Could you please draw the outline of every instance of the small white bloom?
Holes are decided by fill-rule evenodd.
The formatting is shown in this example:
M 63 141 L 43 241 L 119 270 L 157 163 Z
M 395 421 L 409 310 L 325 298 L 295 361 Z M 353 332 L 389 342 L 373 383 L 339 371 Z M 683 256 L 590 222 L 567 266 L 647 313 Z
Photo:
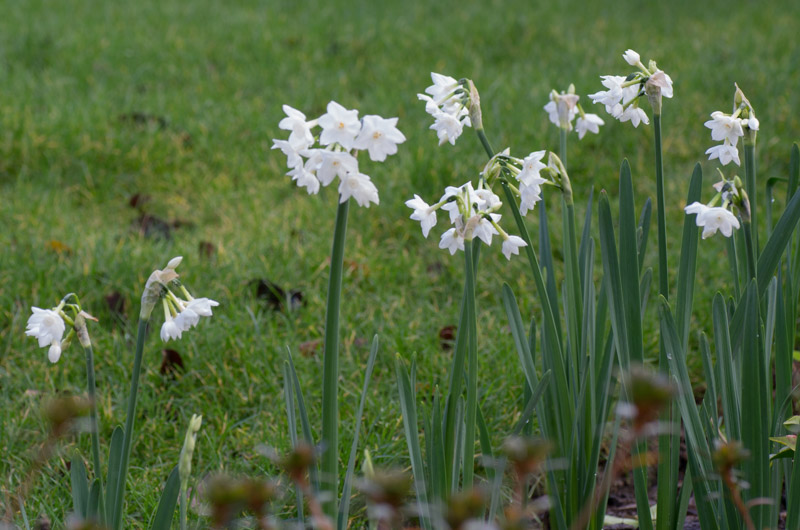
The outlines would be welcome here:
M 309 194 L 315 194 L 319 192 L 320 182 L 312 172 L 306 170 L 305 166 L 298 166 L 286 174 L 292 177 L 292 180 L 296 182 L 298 186 L 306 188 Z
M 429 129 L 436 131 L 439 141 L 439 146 L 448 141 L 453 145 L 458 137 L 462 134 L 464 125 L 469 125 L 469 118 L 464 119 L 460 119 L 455 115 L 439 111 L 434 114 L 435 121 Z
M 449 228 L 441 237 L 439 245 L 439 249 L 447 249 L 452 256 L 459 250 L 464 250 L 464 237 L 458 233 L 455 228 Z
M 748 118 L 747 123 L 747 125 L 749 129 L 755 131 L 759 130 L 759 120 L 753 115 L 752 115 Z
M 579 136 L 579 140 L 583 138 L 587 132 L 591 132 L 597 134 L 599 133 L 599 127 L 604 125 L 604 121 L 596 114 L 588 114 L 588 113 L 583 116 L 578 117 L 576 124 L 576 130 Z
M 346 152 L 338 152 L 323 150 L 319 150 L 319 158 L 315 158 L 317 165 L 315 169 L 317 177 L 323 186 L 329 185 L 337 176 L 341 179 L 345 177 L 348 173 L 358 173 L 358 163 L 355 157 Z
M 273 144 L 272 149 L 280 149 L 287 157 L 287 167 L 294 168 L 304 163 L 299 151 L 295 149 L 291 142 L 284 140 L 273 139 Z
M 555 125 L 568 130 L 572 130 L 572 123 L 577 113 L 577 104 L 579 96 L 572 94 L 564 94 L 554 95 L 551 91 L 550 96 L 550 102 L 545 105 L 544 109 L 548 114 L 549 120 Z
M 62 352 L 61 343 L 55 340 L 51 344 L 48 353 L 48 358 L 51 363 L 56 363 L 60 358 Z
M 196 312 L 188 308 L 184 308 L 173 320 L 174 324 L 182 331 L 186 331 L 194 327 L 198 324 L 200 317 Z
M 368 115 L 363 117 L 361 130 L 355 140 L 354 147 L 361 150 L 368 150 L 370 158 L 374 161 L 384 161 L 388 155 L 394 155 L 397 151 L 397 144 L 403 143 L 406 139 L 404 135 L 396 127 L 398 117 L 386 119 L 376 115 Z
M 638 127 L 639 123 L 649 124 L 649 118 L 643 109 L 635 105 L 629 105 L 618 118 L 622 122 L 630 121 L 634 127 Z
M 594 94 L 590 94 L 588 97 L 595 103 L 600 103 L 606 106 L 607 109 L 613 107 L 621 102 L 625 93 L 621 85 L 625 82 L 625 77 L 621 76 L 605 75 L 607 76 L 601 76 L 603 86 L 604 86 L 610 90 L 604 91 L 600 91 Z
M 645 84 L 650 86 L 654 86 L 660 88 L 661 94 L 664 97 L 669 98 L 673 98 L 673 83 L 671 77 L 661 70 L 656 70 L 656 72 L 651 75 Z
M 709 160 L 718 159 L 722 165 L 726 165 L 732 161 L 741 166 L 737 147 L 735 145 L 731 145 L 726 142 L 724 143 L 710 148 L 704 153 L 709 155 Z
M 57 312 L 50 309 L 43 309 L 36 307 L 31 307 L 32 313 L 27 322 L 26 335 L 37 339 L 40 347 L 46 347 L 61 341 L 65 330 L 65 324 L 62 318 Z
M 509 261 L 512 255 L 518 255 L 521 247 L 527 246 L 527 244 L 521 237 L 512 235 L 505 239 L 502 245 L 502 252 Z
M 636 66 L 640 63 L 641 59 L 639 54 L 632 49 L 628 49 L 623 55 L 624 60 L 631 66 Z
M 498 234 L 498 231 L 490 221 L 484 218 L 484 216 L 479 214 L 474 216 L 468 221 L 467 226 L 472 232 L 472 236 L 481 239 L 487 246 L 491 246 L 492 236 Z M 489 216 L 497 223 L 501 217 L 501 216 L 493 213 Z
M 325 145 L 337 143 L 348 150 L 352 148 L 356 137 L 361 128 L 361 123 L 358 118 L 358 110 L 347 110 L 346 108 L 332 100 L 327 106 L 327 113 L 319 118 L 318 123 L 323 130 L 320 136 L 320 144 Z
M 451 223 L 455 223 L 460 220 L 462 216 L 458 205 L 458 201 L 454 200 L 446 202 L 448 199 L 457 195 L 463 197 L 469 205 L 470 210 L 483 210 L 486 206 L 486 200 L 479 195 L 474 189 L 471 182 L 468 182 L 460 187 L 447 186 L 445 192 L 439 202 L 444 203 L 441 208 L 449 213 Z
M 711 129 L 711 136 L 714 141 L 726 141 L 729 145 L 736 146 L 739 137 L 744 136 L 741 120 L 732 117 L 719 111 L 711 112 L 711 120 L 705 122 L 704 126 Z
M 685 207 L 686 214 L 696 214 L 696 225 L 704 229 L 702 234 L 703 240 L 714 234 L 719 230 L 725 237 L 731 237 L 733 230 L 740 228 L 740 224 L 737 218 L 727 209 L 720 207 L 709 207 L 699 202 L 695 202 Z
M 521 172 L 517 176 L 517 178 L 521 183 L 531 185 L 537 182 L 545 180 L 540 178 L 540 171 L 548 166 L 540 161 L 546 156 L 546 150 L 533 152 L 523 159 Z
M 450 99 L 456 88 L 458 88 L 459 84 L 455 78 L 433 72 L 431 72 L 431 78 L 434 84 L 424 90 L 426 93 L 431 95 L 437 105 L 442 105 L 446 100 Z
M 182 334 L 183 329 L 176 325 L 175 319 L 170 317 L 165 320 L 160 331 L 160 337 L 163 342 L 167 342 L 172 339 L 180 339 Z
M 379 204 L 378 190 L 371 181 L 370 177 L 361 173 L 356 172 L 346 174 L 340 181 L 339 190 L 341 204 L 352 196 L 360 206 L 369 208 L 370 202 Z
M 206 297 L 196 298 L 189 301 L 186 305 L 186 309 L 194 312 L 198 315 L 204 317 L 209 317 L 213 314 L 211 308 L 219 306 L 219 303 Z
M 423 235 L 426 239 L 432 227 L 436 225 L 437 219 L 435 210 L 428 205 L 419 195 L 415 194 L 413 199 L 411 199 L 405 202 L 406 206 L 415 210 L 410 217 L 413 220 L 420 221 Z
M 527 215 L 528 211 L 533 210 L 535 206 L 541 199 L 541 184 L 547 181 L 545 179 L 537 177 L 537 179 L 529 183 L 522 183 L 520 187 L 520 212 L 522 216 Z
M 279 122 L 279 128 L 285 130 L 291 131 L 288 141 L 296 151 L 300 151 L 309 147 L 313 142 L 313 137 L 305 115 L 300 111 L 295 109 L 288 105 L 283 105 L 283 109 L 287 116 Z

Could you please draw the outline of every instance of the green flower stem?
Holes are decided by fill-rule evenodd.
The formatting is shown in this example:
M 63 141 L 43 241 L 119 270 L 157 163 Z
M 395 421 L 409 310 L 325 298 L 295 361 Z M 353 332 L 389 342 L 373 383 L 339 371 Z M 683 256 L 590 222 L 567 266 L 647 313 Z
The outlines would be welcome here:
M 475 128 L 476 132 L 490 160 L 495 154 L 495 153 L 488 139 L 485 134 L 484 128 Z
M 93 349 L 91 344 L 83 347 L 86 358 L 87 379 L 88 393 L 91 405 L 90 413 L 91 433 L 92 453 L 94 472 L 94 476 L 100 479 L 101 483 L 100 492 L 101 498 L 103 493 L 102 472 L 100 454 L 99 432 L 96 399 L 96 386 L 94 365 L 93 358 Z M 99 504 L 102 519 L 105 520 L 105 507 L 102 497 Z
M 324 513 L 333 520 L 336 520 L 338 492 L 338 429 L 339 323 L 343 262 L 349 203 L 349 199 L 338 205 L 333 239 L 327 299 L 324 344 L 323 384 L 322 393 L 322 440 L 321 477 L 322 491 L 328 494 L 323 506 Z
M 747 268 L 748 280 L 756 278 L 757 276 L 755 252 L 755 233 L 754 226 L 751 221 L 744 221 L 743 224 L 746 252 Z
M 119 530 L 122 526 L 122 516 L 124 499 L 134 426 L 140 374 L 143 354 L 143 350 L 149 318 L 140 317 L 138 327 L 135 355 L 131 383 L 126 420 L 123 436 L 122 452 L 120 466 L 119 480 L 111 511 L 114 515 L 114 520 L 112 526 L 113 530 Z
M 475 306 L 475 282 L 474 265 L 472 253 L 472 241 L 467 241 L 465 245 L 465 280 L 466 284 L 465 293 L 466 320 L 468 339 L 468 356 L 466 414 L 465 420 L 466 426 L 465 430 L 463 480 L 463 490 L 469 490 L 473 486 L 474 464 L 475 428 L 477 412 L 477 326 Z
M 653 122 L 655 134 L 655 155 L 657 198 L 657 208 L 659 271 L 659 293 L 669 300 L 669 287 L 666 234 L 665 205 L 662 152 L 661 114 L 653 114 Z
M 567 162 L 567 138 L 568 130 L 563 128 L 559 127 L 559 133 L 560 131 L 559 140 L 559 157 L 565 169 L 568 167 Z
M 187 489 L 182 483 L 181 487 L 179 499 L 180 507 L 180 530 L 187 530 Z
M 744 148 L 745 166 L 745 186 L 750 205 L 750 222 L 753 228 L 752 233 L 754 255 L 759 255 L 758 235 L 757 208 L 756 164 L 755 149 L 755 138 L 748 142 L 745 134 Z

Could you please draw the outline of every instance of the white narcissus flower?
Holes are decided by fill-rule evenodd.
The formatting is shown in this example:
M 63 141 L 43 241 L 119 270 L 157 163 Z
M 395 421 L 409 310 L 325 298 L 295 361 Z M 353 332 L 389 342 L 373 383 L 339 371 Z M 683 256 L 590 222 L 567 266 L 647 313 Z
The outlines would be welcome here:
M 638 127 L 639 123 L 649 124 L 649 118 L 643 109 L 635 105 L 629 105 L 618 118 L 622 122 L 630 121 L 634 127 Z
M 426 239 L 432 227 L 436 225 L 437 219 L 435 210 L 428 205 L 419 195 L 415 194 L 413 199 L 411 199 L 405 202 L 406 206 L 415 210 L 410 217 L 413 220 L 420 221 L 423 235 Z
M 554 125 L 571 130 L 573 121 L 577 112 L 577 103 L 580 96 L 573 94 L 562 94 L 554 95 L 551 91 L 550 98 L 550 102 L 545 105 L 544 109 L 548 114 L 549 119 Z
M 40 347 L 45 347 L 50 345 L 54 342 L 61 342 L 65 329 L 65 324 L 62 318 L 57 312 L 50 309 L 43 309 L 36 307 L 31 307 L 32 313 L 27 322 L 26 335 L 37 339 Z
M 695 202 L 685 207 L 686 214 L 696 214 L 696 225 L 703 228 L 702 238 L 705 239 L 716 233 L 718 230 L 726 237 L 731 237 L 734 229 L 740 228 L 740 224 L 735 215 L 725 208 L 719 207 L 709 207 L 699 202 Z
M 587 132 L 591 132 L 597 134 L 599 133 L 599 127 L 604 125 L 604 121 L 597 114 L 588 114 L 588 113 L 583 116 L 579 116 L 576 123 L 576 130 L 579 136 L 579 140 L 583 138 Z
M 639 54 L 632 49 L 628 49 L 623 55 L 624 60 L 631 66 L 636 66 L 640 63 L 641 59 Z
M 361 173 L 355 172 L 346 174 L 340 181 L 339 189 L 340 197 L 340 203 L 344 202 L 352 196 L 360 206 L 369 208 L 370 202 L 379 204 L 378 190 L 371 181 L 370 177 Z
M 176 323 L 176 319 L 170 317 L 165 320 L 162 326 L 160 332 L 160 337 L 163 342 L 167 342 L 172 339 L 176 340 L 181 338 L 183 329 L 179 326 L 180 322 Z
M 355 140 L 354 147 L 361 150 L 367 150 L 372 161 L 384 161 L 388 155 L 394 155 L 397 151 L 397 144 L 403 143 L 406 139 L 404 135 L 396 127 L 398 117 L 386 119 L 376 115 L 368 115 L 363 117 L 361 129 Z
M 446 75 L 431 72 L 431 78 L 434 84 L 425 89 L 425 92 L 430 95 L 437 105 L 442 105 L 445 101 L 449 99 L 454 91 L 459 85 L 458 81 L 454 78 Z
M 449 228 L 441 237 L 439 244 L 439 249 L 447 249 L 452 256 L 459 250 L 464 250 L 464 238 L 457 232 L 455 228 Z
M 220 303 L 205 297 L 200 298 L 196 298 L 189 301 L 185 308 L 193 311 L 200 316 L 204 317 L 208 317 L 212 316 L 212 307 L 217 307 Z
M 449 141 L 451 145 L 455 145 L 455 141 L 462 134 L 464 125 L 469 125 L 469 116 L 459 119 L 459 116 L 440 111 L 437 111 L 434 115 L 435 120 L 430 129 L 436 131 L 439 141 L 439 145 L 443 145 L 444 143 Z
M 732 117 L 719 111 L 711 112 L 711 120 L 705 122 L 704 126 L 711 129 L 711 136 L 714 141 L 726 141 L 730 145 L 734 146 L 738 143 L 738 138 L 744 135 L 741 120 Z
M 527 184 L 532 184 L 540 178 L 540 171 L 548 166 L 540 161 L 546 156 L 546 150 L 539 151 L 533 152 L 523 159 L 521 172 L 517 175 L 517 179 L 522 183 Z
M 726 165 L 732 161 L 741 166 L 737 147 L 724 142 L 723 144 L 711 147 L 704 153 L 709 155 L 709 160 L 718 159 L 722 165 Z
M 291 131 L 288 141 L 297 152 L 307 148 L 313 144 L 313 134 L 312 134 L 304 113 L 287 105 L 283 105 L 283 109 L 287 116 L 279 122 L 279 128 L 283 130 L 287 130 Z
M 621 85 L 625 82 L 625 77 L 621 76 L 608 75 L 604 76 L 601 76 L 601 84 L 610 90 L 604 91 L 600 91 L 594 94 L 590 94 L 588 97 L 595 103 L 600 103 L 606 106 L 607 110 L 612 107 L 620 103 L 623 99 L 625 92 Z
M 285 140 L 273 139 L 273 144 L 272 149 L 280 149 L 287 157 L 287 167 L 294 168 L 304 163 L 299 151 L 295 149 L 291 142 Z
M 491 246 L 492 236 L 499 233 L 492 223 L 481 215 L 475 215 L 468 220 L 467 226 L 467 230 L 471 230 L 473 237 L 476 237 L 483 241 L 487 246 Z M 496 222 L 500 221 L 501 215 L 492 213 L 490 217 Z
M 314 194 L 319 193 L 320 183 L 314 173 L 307 171 L 304 166 L 298 166 L 287 173 L 298 186 L 306 188 L 309 194 Z
M 518 255 L 521 247 L 527 246 L 527 244 L 521 237 L 512 235 L 505 239 L 502 245 L 502 252 L 509 261 L 512 255 Z
M 348 173 L 358 173 L 358 163 L 355 157 L 346 152 L 339 152 L 323 150 L 317 150 L 314 158 L 316 175 L 323 186 L 328 186 L 337 176 L 341 179 L 345 177 Z
M 536 179 L 531 181 L 528 183 L 521 183 L 520 190 L 520 212 L 522 216 L 527 215 L 528 211 L 533 210 L 535 206 L 541 199 L 541 184 L 547 181 L 540 177 L 536 177 Z
M 323 129 L 319 140 L 321 145 L 328 145 L 337 143 L 348 150 L 353 148 L 355 139 L 361 128 L 361 123 L 358 118 L 358 110 L 347 110 L 346 108 L 334 101 L 330 101 L 327 107 L 327 113 L 320 117 L 318 121 L 319 126 Z

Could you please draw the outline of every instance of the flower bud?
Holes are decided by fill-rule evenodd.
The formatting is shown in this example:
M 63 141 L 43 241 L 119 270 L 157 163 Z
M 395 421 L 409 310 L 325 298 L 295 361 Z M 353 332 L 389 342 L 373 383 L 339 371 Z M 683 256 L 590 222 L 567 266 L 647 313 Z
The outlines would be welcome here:
M 197 434 L 202 424 L 202 416 L 193 414 L 186 433 L 184 443 L 179 460 L 179 473 L 183 489 L 187 483 L 191 472 L 191 464 L 193 452 L 195 447 Z
M 637 66 L 640 62 L 641 59 L 639 54 L 632 49 L 628 49 L 623 55 L 624 60 L 631 66 Z

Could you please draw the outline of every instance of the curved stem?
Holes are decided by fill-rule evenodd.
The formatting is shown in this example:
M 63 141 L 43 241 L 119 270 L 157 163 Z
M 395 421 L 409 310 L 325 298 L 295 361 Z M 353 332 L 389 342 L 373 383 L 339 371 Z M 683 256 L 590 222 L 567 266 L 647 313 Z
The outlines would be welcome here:
M 117 530 L 121 528 L 123 505 L 134 427 L 138 390 L 146 331 L 149 319 L 139 318 L 136 347 L 131 383 L 126 420 L 123 436 L 122 450 L 118 483 L 115 497 L 112 504 L 114 517 L 112 528 Z
M 323 384 L 322 393 L 322 439 L 321 478 L 322 490 L 328 494 L 323 507 L 325 513 L 331 520 L 335 519 L 337 512 L 338 474 L 338 383 L 339 371 L 338 367 L 339 349 L 339 320 L 343 262 L 349 203 L 349 199 L 338 204 L 331 255 L 331 266 L 328 287 L 324 344 Z

